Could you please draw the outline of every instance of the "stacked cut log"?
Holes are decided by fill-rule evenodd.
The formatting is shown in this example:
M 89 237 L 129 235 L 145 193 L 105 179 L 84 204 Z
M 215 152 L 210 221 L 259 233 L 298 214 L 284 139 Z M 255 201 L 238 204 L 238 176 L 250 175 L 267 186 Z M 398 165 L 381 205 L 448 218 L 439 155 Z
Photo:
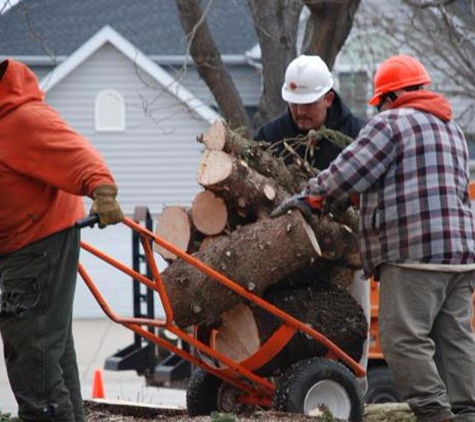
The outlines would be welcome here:
M 268 151 L 266 144 L 246 139 L 230 129 L 221 121 L 217 121 L 198 139 L 205 147 L 197 172 L 197 182 L 204 188 L 193 200 L 191 208 L 167 207 L 158 218 L 156 233 L 255 294 L 322 332 L 356 360 L 360 358 L 367 328 L 363 312 L 345 288 L 352 283 L 355 271 L 361 268 L 356 232 L 358 213 L 351 208 L 340 214 L 338 218 L 314 216 L 307 222 L 298 211 L 291 211 L 276 218 L 269 218 L 270 212 L 285 199 L 303 189 L 310 178 L 308 169 L 303 166 L 285 165 L 283 160 Z M 183 328 L 196 325 L 205 333 L 218 332 L 217 336 L 203 336 L 211 343 L 211 337 L 225 339 L 212 344 L 220 351 L 241 361 L 256 351 L 283 322 L 180 259 L 156 245 L 156 249 L 170 264 L 162 274 L 177 325 Z M 262 371 L 272 373 L 286 368 L 298 358 L 325 355 L 326 349 L 299 333 L 289 343 Z M 242 327 L 256 327 L 246 331 Z M 178 221 L 173 221 L 172 213 Z

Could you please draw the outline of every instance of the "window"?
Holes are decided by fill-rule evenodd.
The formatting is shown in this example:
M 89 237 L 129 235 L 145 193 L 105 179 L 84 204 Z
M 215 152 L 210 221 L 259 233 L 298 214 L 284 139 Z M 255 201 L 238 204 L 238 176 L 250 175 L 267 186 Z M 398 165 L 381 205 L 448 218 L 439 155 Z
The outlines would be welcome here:
M 111 90 L 100 91 L 96 98 L 95 105 L 95 127 L 97 131 L 125 131 L 125 104 L 122 95 L 116 91 Z

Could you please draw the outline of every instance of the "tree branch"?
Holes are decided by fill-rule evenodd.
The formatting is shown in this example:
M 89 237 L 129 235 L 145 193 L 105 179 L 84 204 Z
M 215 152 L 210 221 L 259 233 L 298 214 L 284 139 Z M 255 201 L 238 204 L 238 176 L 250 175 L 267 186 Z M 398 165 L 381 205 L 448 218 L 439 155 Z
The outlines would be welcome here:
M 229 126 L 234 129 L 241 128 L 247 133 L 249 129 L 249 120 L 243 104 L 241 100 L 237 89 L 230 75 L 223 62 L 218 48 L 211 34 L 206 21 L 206 12 L 211 8 L 213 0 L 208 0 L 204 14 L 198 0 L 176 0 L 180 20 L 187 37 L 188 43 L 187 49 L 191 54 L 196 65 L 198 73 L 204 80 L 214 96 L 223 116 L 226 120 Z

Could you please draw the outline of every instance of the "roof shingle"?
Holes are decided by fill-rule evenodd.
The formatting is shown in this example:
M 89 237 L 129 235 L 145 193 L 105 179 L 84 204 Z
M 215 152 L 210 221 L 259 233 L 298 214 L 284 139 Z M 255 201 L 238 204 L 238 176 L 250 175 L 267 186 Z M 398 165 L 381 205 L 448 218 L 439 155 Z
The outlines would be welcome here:
M 147 55 L 184 55 L 186 51 L 186 39 L 178 15 L 175 0 L 24 0 L 0 16 L 0 55 L 25 56 L 68 56 L 105 25 L 109 25 Z M 247 2 L 240 0 L 214 0 L 207 17 L 209 27 L 222 55 L 240 55 L 257 43 L 256 35 Z M 205 1 L 201 1 L 204 9 Z

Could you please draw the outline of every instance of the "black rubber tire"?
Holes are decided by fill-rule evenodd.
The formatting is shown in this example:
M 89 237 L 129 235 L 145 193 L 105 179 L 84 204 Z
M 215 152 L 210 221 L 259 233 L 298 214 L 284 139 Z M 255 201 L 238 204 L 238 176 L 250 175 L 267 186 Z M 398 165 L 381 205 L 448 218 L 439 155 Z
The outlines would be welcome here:
M 301 361 L 291 366 L 280 378 L 278 382 L 274 399 L 274 407 L 280 411 L 295 413 L 304 413 L 304 402 L 309 391 L 320 381 L 332 381 L 344 389 L 348 397 L 351 406 L 349 420 L 351 422 L 361 422 L 363 419 L 363 404 L 359 394 L 354 375 L 343 365 L 335 361 L 322 358 L 310 358 Z
M 219 388 L 223 382 L 223 381 L 200 368 L 196 368 L 192 373 L 190 378 L 186 395 L 186 402 L 188 415 L 192 417 L 197 416 L 209 415 L 212 411 L 217 411 L 218 407 L 217 402 L 217 396 Z
M 399 402 L 403 401 L 396 386 L 393 376 L 388 367 L 384 366 L 369 368 L 367 375 L 368 379 L 368 389 L 364 399 L 366 403 L 378 403 Z

